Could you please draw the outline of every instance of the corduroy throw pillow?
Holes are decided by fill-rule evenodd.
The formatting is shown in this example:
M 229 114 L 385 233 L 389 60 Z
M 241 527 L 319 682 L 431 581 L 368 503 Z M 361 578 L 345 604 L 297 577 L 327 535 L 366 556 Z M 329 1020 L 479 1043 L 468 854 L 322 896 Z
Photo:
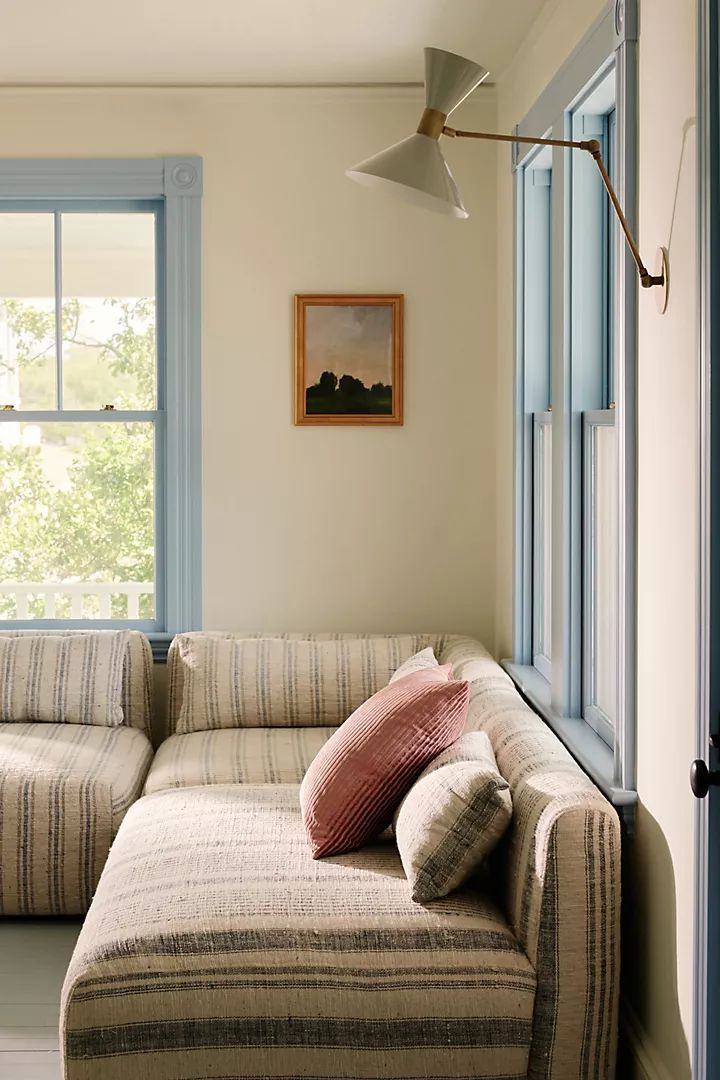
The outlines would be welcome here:
M 419 670 L 386 686 L 361 705 L 331 737 L 321 749 L 308 770 L 301 786 L 300 797 L 303 819 L 313 857 L 318 858 L 356 849 L 383 830 L 391 821 L 395 808 L 418 774 L 440 752 L 452 744 L 462 732 L 467 714 L 469 691 L 468 684 L 450 679 L 450 666 Z

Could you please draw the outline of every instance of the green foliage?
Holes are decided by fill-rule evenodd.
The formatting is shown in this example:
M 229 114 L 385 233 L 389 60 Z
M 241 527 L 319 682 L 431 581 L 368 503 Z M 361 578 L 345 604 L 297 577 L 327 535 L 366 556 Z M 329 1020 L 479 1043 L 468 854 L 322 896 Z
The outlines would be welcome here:
M 55 315 L 54 308 L 44 309 L 35 307 L 16 299 L 7 299 L 3 301 L 8 322 L 15 335 L 15 345 L 18 362 L 22 368 L 44 360 L 47 354 L 55 345 Z M 0 357 L 0 370 L 9 371 L 9 362 L 7 357 Z
M 57 582 L 77 580 L 105 582 L 154 581 L 154 519 L 153 436 L 151 424 L 82 424 L 55 423 L 43 426 L 43 446 L 0 446 L 0 580 L 15 582 Z M 74 299 L 63 304 L 63 337 L 67 344 L 92 351 L 92 369 L 97 382 L 97 367 L 129 389 L 113 403 L 122 409 L 129 397 L 133 408 L 153 408 L 155 390 L 155 350 L 154 301 L 141 299 L 137 301 L 105 301 L 118 309 L 117 329 L 103 342 L 93 342 L 78 336 L 83 307 Z M 4 301 L 15 338 L 20 375 L 41 376 L 31 370 L 42 358 L 47 334 L 54 335 L 53 316 L 19 301 Z M 54 483 L 47 465 L 51 457 L 64 460 L 66 480 Z M 15 614 L 14 598 L 0 596 L 0 616 L 11 617 Z M 141 597 L 141 617 L 153 616 L 152 596 Z M 113 598 L 112 612 L 117 618 L 127 615 L 124 601 Z M 42 602 L 31 603 L 32 614 L 43 615 Z M 70 614 L 58 607 L 58 615 Z

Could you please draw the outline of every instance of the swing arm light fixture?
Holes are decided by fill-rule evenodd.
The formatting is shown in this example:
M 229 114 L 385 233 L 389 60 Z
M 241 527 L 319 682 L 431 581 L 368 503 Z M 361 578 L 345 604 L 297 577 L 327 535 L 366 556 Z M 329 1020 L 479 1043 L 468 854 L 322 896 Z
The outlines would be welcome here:
M 667 306 L 668 284 L 668 256 L 665 248 L 658 249 L 656 273 L 650 273 L 643 261 L 602 157 L 600 143 L 595 139 L 581 141 L 459 130 L 445 124 L 448 116 L 490 73 L 480 65 L 445 50 L 425 48 L 425 83 L 426 105 L 416 132 L 398 143 L 348 170 L 346 176 L 368 186 L 385 188 L 406 201 L 459 218 L 468 218 L 459 190 L 440 148 L 440 137 L 477 139 L 538 146 L 554 146 L 583 151 L 589 154 L 595 163 L 636 265 L 641 286 L 646 289 L 659 287 L 658 308 L 663 312 Z

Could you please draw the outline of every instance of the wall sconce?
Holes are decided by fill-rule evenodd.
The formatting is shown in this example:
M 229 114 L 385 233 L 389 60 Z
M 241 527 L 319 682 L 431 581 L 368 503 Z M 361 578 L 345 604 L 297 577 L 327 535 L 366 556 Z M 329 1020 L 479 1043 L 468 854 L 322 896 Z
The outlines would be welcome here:
M 663 312 L 667 309 L 669 278 L 668 251 L 662 247 L 658 249 L 656 273 L 651 275 L 643 262 L 602 158 L 598 140 L 577 141 L 458 130 L 446 126 L 447 117 L 489 74 L 488 70 L 470 60 L 440 49 L 425 48 L 425 84 L 426 106 L 416 132 L 398 143 L 348 170 L 346 175 L 357 182 L 373 187 L 383 187 L 408 202 L 459 218 L 469 217 L 457 186 L 439 145 L 440 136 L 566 147 L 588 152 L 594 160 L 635 262 L 642 288 L 658 287 L 658 310 Z

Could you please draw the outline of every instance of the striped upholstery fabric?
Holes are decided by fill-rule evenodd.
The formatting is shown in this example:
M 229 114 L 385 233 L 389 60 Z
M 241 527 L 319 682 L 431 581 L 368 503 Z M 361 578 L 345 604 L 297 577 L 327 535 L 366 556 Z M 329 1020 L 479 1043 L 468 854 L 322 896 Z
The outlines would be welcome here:
M 616 813 L 543 721 L 524 703 L 506 674 L 476 641 L 451 638 L 439 661 L 453 664 L 456 677 L 472 680 L 467 729 L 482 729 L 490 737 L 500 771 L 510 783 L 514 814 L 505 856 L 506 910 L 515 932 L 537 972 L 538 984 L 528 1077 L 532 1080 L 612 1080 L 615 1070 L 619 996 L 621 861 L 619 822 Z
M 393 824 L 400 855 L 415 901 L 426 902 L 447 895 L 470 878 L 497 844 L 511 822 L 512 806 L 508 782 L 499 773 L 490 741 L 485 732 L 466 732 L 453 745 L 437 756 L 415 781 L 395 813 Z
M 337 726 L 375 692 L 385 686 L 400 664 L 428 645 L 441 649 L 446 639 L 439 635 L 257 634 L 201 632 L 177 635 L 168 653 L 168 693 L 169 733 L 239 726 Z
M 478 894 L 465 890 L 425 908 L 412 903 L 393 842 L 378 842 L 359 852 L 318 863 L 310 858 L 300 820 L 297 785 L 189 788 L 146 797 L 131 808 L 112 851 L 66 976 L 62 1005 L 62 1042 L 66 1080 L 276 1080 L 302 1077 L 324 1080 L 519 1079 L 526 1076 L 535 990 L 535 973 L 498 908 Z
M 124 662 L 120 702 L 123 714 L 123 723 L 127 726 L 139 729 L 150 736 L 151 724 L 152 689 L 152 654 L 150 644 L 145 635 L 138 631 L 128 631 L 127 649 Z M 69 636 L 83 634 L 83 631 L 32 631 L 33 636 L 43 634 Z M 0 639 L 27 636 L 27 631 L 8 631 L 0 629 Z
M 140 796 L 152 755 L 151 744 L 143 732 L 125 727 L 96 727 L 83 725 L 40 723 L 0 723 L 0 915 L 36 915 L 79 914 L 87 911 L 113 838 L 130 804 Z
M 299 783 L 316 754 L 336 729 L 329 727 L 303 728 L 259 728 L 225 729 L 171 736 L 161 744 L 152 763 L 145 787 L 146 795 L 167 789 L 200 785 L 237 783 L 252 784 L 275 783 Z
M 419 670 L 432 670 L 438 667 L 439 665 L 432 648 L 427 647 L 409 658 L 400 665 L 393 674 L 390 679 L 390 683 L 395 682 L 404 677 Z
M 123 667 L 128 644 L 128 633 L 122 632 L 91 632 L 81 635 L 30 634 L 13 637 L 0 637 L 0 723 L 25 721 L 86 724 L 100 726 L 116 726 L 123 723 L 121 700 Z

